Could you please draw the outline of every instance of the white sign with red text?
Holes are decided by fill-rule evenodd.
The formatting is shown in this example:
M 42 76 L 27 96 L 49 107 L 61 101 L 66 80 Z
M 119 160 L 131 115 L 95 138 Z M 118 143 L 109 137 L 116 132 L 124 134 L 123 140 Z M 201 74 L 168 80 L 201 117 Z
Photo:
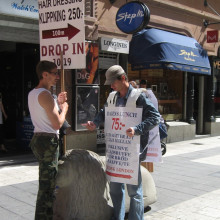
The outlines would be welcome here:
M 63 65 L 64 69 L 80 69 L 86 67 L 85 46 L 85 37 L 84 14 L 84 0 L 79 0 L 75 1 L 71 0 L 38 0 L 39 16 L 39 22 L 40 44 L 41 60 L 48 60 L 54 62 L 58 67 L 59 70 L 61 66 L 61 52 L 63 52 Z
M 145 160 L 143 161 L 148 162 L 162 162 L 161 144 L 160 139 L 159 131 L 159 127 L 158 125 L 149 131 L 148 149 L 147 152 L 147 156 Z M 158 102 L 156 97 L 151 89 L 147 89 L 146 95 L 150 100 L 153 104 L 154 106 L 158 111 Z
M 106 171 L 107 177 L 109 181 L 114 182 L 130 184 L 137 185 L 138 181 L 139 158 L 140 146 L 140 136 L 134 136 L 131 138 L 126 135 L 126 131 L 129 127 L 133 127 L 141 123 L 142 115 L 142 108 L 122 107 L 105 107 L 105 127 L 106 149 Z

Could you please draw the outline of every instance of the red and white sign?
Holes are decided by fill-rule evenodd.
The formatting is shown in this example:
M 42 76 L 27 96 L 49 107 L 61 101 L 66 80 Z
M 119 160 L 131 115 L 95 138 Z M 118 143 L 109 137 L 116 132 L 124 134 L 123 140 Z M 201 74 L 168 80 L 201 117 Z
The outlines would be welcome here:
M 63 52 L 63 65 L 64 69 L 80 69 L 86 67 L 85 46 L 85 37 L 84 14 L 84 0 L 72 1 L 48 0 L 38 0 L 39 16 L 39 24 L 40 42 L 41 60 L 48 60 L 54 62 L 58 67 L 59 70 L 61 66 L 61 52 Z
M 218 42 L 218 30 L 213 30 L 215 31 L 207 31 L 207 43 L 213 43 Z
M 141 123 L 142 113 L 143 108 L 121 107 L 105 107 L 105 127 L 106 149 L 106 171 L 107 177 L 109 181 L 114 182 L 130 184 L 137 185 L 138 181 L 139 158 L 140 146 L 140 136 L 134 136 L 131 138 L 126 135 L 126 131 L 129 127 L 133 127 L 140 123 Z
M 147 156 L 145 160 L 143 161 L 148 162 L 162 162 L 162 156 L 160 138 L 159 131 L 159 127 L 158 125 L 149 131 L 148 149 L 147 152 Z M 156 109 L 158 110 L 158 102 L 156 97 L 151 89 L 147 89 L 146 95 L 151 101 Z

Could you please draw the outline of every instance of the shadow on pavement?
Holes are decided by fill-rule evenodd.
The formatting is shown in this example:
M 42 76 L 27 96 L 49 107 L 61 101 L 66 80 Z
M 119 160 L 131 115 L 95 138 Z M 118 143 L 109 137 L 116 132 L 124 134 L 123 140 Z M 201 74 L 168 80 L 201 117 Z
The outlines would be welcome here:
M 30 148 L 26 147 L 27 148 L 21 147 L 17 144 L 16 139 L 5 139 L 4 144 L 7 150 L 7 152 L 0 151 L 0 166 L 6 166 L 10 165 L 23 164 L 27 163 L 36 162 L 36 160 Z

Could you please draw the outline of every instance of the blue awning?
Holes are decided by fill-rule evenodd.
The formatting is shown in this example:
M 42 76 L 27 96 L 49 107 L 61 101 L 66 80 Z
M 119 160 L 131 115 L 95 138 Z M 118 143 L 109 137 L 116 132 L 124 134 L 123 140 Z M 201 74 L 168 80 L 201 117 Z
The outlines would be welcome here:
M 165 68 L 170 69 L 210 75 L 211 73 L 210 65 L 207 53 L 197 41 L 193 38 L 157 29 L 152 28 L 150 29 L 145 29 L 133 35 L 132 39 L 130 43 L 129 62 L 131 64 L 132 70 L 151 69 L 161 69 Z

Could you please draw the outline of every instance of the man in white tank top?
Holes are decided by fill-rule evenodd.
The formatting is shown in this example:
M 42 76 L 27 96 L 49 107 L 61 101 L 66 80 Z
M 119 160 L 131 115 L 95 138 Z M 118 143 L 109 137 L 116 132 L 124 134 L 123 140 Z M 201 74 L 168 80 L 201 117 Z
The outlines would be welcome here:
M 40 61 L 36 68 L 36 72 L 39 80 L 39 84 L 29 93 L 28 98 L 28 104 L 32 122 L 34 126 L 34 134 L 30 144 L 32 150 L 39 163 L 39 188 L 37 198 L 35 214 L 35 220 L 53 219 L 53 205 L 55 185 L 55 180 L 58 169 L 59 139 L 59 130 L 64 122 L 68 108 L 66 92 L 63 92 L 58 95 L 58 104 L 54 99 L 49 89 L 56 84 L 60 78 L 58 73 L 57 66 L 53 62 L 47 61 Z M 57 112 L 60 107 L 61 113 Z

